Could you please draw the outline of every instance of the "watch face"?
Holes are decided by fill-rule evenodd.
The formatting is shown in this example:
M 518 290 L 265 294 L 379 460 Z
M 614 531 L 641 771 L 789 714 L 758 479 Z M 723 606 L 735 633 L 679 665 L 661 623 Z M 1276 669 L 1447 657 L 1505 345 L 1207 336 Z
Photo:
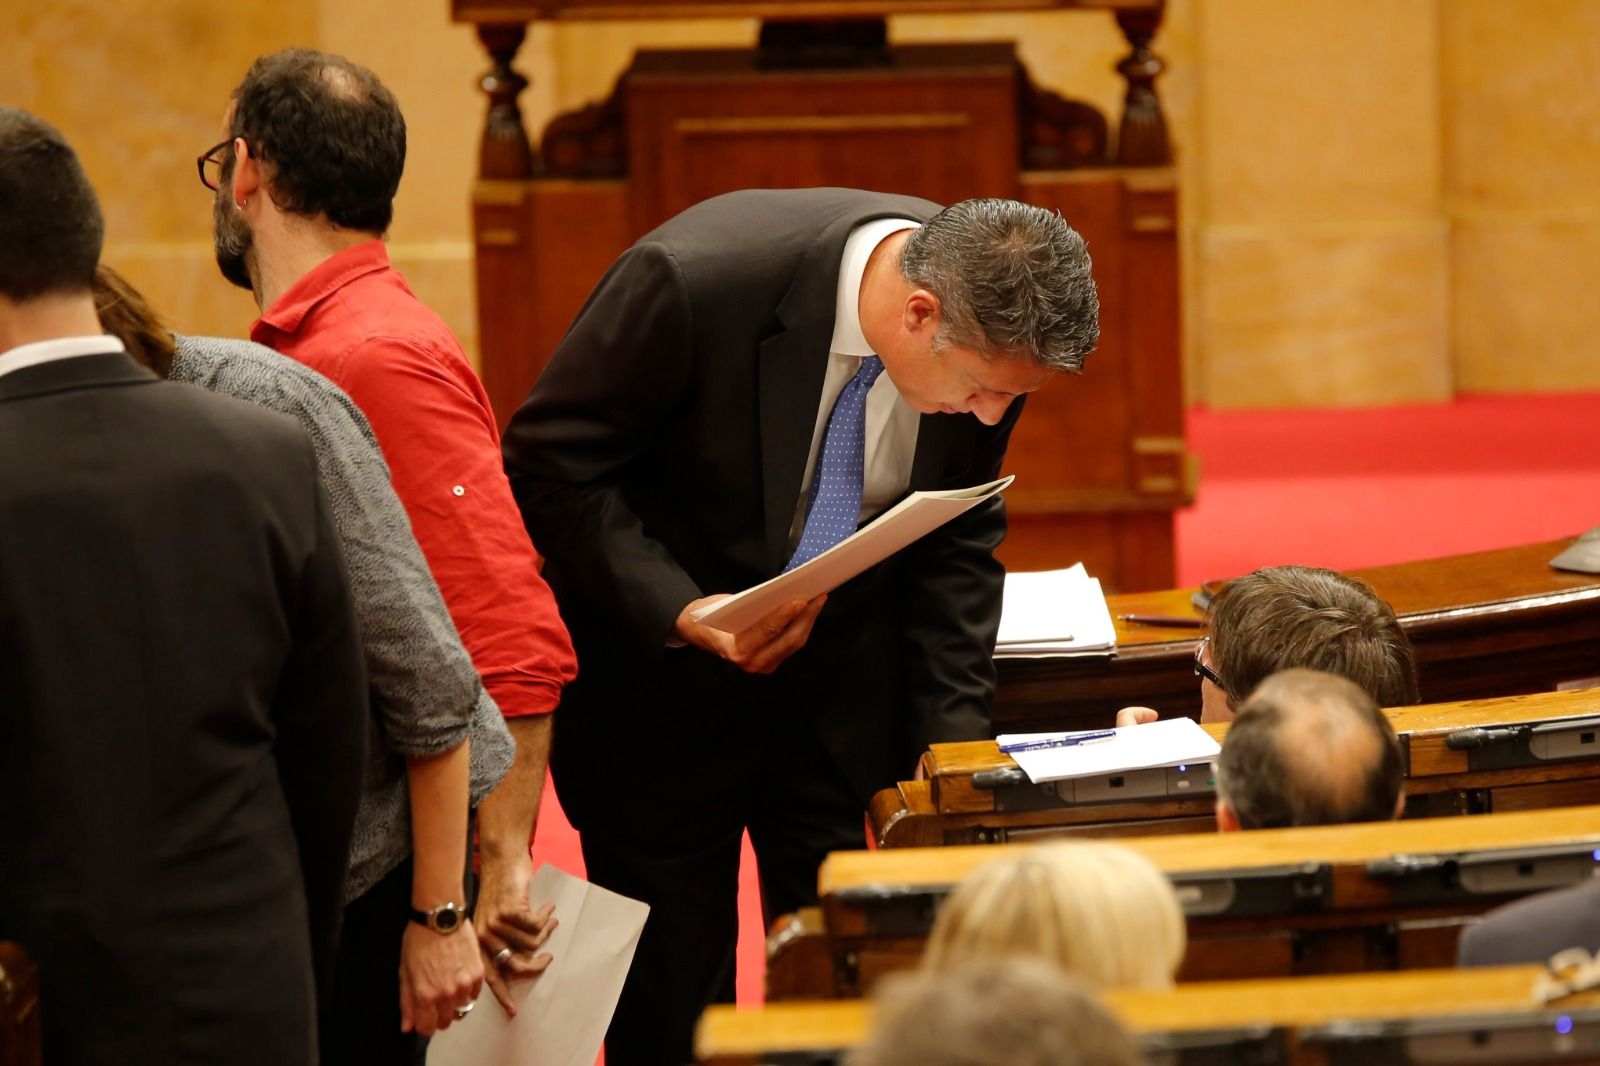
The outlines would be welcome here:
M 435 930 L 441 933 L 449 933 L 455 931 L 461 923 L 461 913 L 451 904 L 447 904 L 431 913 L 432 923 Z

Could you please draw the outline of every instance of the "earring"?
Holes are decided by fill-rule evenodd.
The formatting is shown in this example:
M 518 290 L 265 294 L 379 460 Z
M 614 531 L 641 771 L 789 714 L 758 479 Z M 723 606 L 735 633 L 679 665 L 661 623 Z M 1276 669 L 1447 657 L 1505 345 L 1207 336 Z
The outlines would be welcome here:
M 244 210 L 247 203 L 247 197 L 235 201 L 235 206 L 236 210 L 241 212 Z

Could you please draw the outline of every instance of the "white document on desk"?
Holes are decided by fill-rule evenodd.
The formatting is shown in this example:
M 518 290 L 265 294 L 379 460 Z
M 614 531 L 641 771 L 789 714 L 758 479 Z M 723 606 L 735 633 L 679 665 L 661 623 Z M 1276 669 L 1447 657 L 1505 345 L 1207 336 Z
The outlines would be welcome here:
M 995 653 L 996 658 L 1110 654 L 1116 647 L 1116 629 L 1099 581 L 1089 576 L 1081 562 L 1067 569 L 1036 572 L 1008 572 L 1005 578 L 1003 606 Z
M 1119 773 L 1127 771 L 1213 762 L 1220 752 L 1219 743 L 1191 718 L 1178 717 L 1147 724 L 1117 728 L 1111 740 L 1061 747 L 1012 752 L 1010 756 L 1034 783 Z M 1065 737 L 1069 733 L 1004 734 L 996 739 L 1000 746 Z
M 801 566 L 697 611 L 693 617 L 700 623 L 725 632 L 738 634 L 793 599 L 809 599 L 830 591 L 928 533 L 1004 490 L 1015 478 L 1009 477 L 966 489 L 938 492 L 916 491 L 841 542 Z
M 485 982 L 474 1011 L 431 1040 L 427 1066 L 593 1066 L 629 968 L 650 907 L 603 889 L 546 864 L 533 875 L 529 896 L 537 907 L 552 901 L 558 924 L 544 947 L 554 958 L 548 970 L 536 979 L 514 983 L 510 989 L 519 1009 L 516 1018 L 507 1017 Z

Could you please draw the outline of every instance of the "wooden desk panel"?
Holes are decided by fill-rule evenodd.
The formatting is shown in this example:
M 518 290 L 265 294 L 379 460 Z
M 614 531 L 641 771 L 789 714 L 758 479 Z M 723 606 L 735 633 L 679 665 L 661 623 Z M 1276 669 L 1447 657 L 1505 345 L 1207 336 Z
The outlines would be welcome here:
M 1565 538 L 1536 544 L 1355 571 L 1394 607 L 1413 645 L 1423 700 L 1429 703 L 1548 691 L 1559 683 L 1600 676 L 1600 577 L 1552 570 L 1547 563 L 1574 539 Z M 1193 650 L 1203 631 L 1118 624 L 1116 655 L 1108 657 L 997 660 L 1001 682 L 993 714 L 996 733 L 1106 727 L 1123 705 L 1155 706 L 1164 716 L 1199 716 L 1199 682 L 1192 669 Z M 1191 602 L 1195 588 L 1109 596 L 1112 613 L 1200 615 Z
M 1410 818 L 1584 805 L 1600 802 L 1600 729 L 1583 729 L 1591 718 L 1600 726 L 1600 690 L 1579 690 L 1389 709 L 1385 711 L 1400 738 Z M 1119 836 L 1194 832 L 1212 828 L 1213 793 L 1196 773 L 1196 794 L 1102 803 L 1050 803 L 1039 787 L 1022 782 L 1002 788 L 974 787 L 974 775 L 1016 771 L 1016 764 L 991 741 L 936 745 L 924 758 L 925 782 L 904 782 L 875 796 L 868 817 L 880 848 L 1017 841 L 1050 835 Z M 1448 737 L 1469 728 L 1504 729 L 1566 723 L 1577 755 L 1549 761 L 1531 758 L 1525 738 L 1514 737 L 1471 751 L 1449 749 Z M 1227 735 L 1226 723 L 1202 727 L 1220 742 Z M 1592 752 L 1581 742 L 1586 735 L 1593 746 Z
M 1233 979 L 1449 965 L 1460 930 L 1472 917 L 1507 900 L 1594 877 L 1600 840 L 1600 806 L 1456 819 L 1121 839 L 1116 841 L 1144 855 L 1172 879 L 1188 918 L 1189 946 L 1181 980 Z M 938 908 L 951 889 L 980 865 L 998 857 L 993 847 L 951 847 L 834 853 L 819 870 L 820 920 L 790 927 L 788 936 L 773 941 L 769 953 L 769 997 L 828 998 L 864 994 L 882 974 L 915 965 Z
M 1600 1006 L 1600 994 L 1585 993 L 1545 1008 L 1533 995 L 1541 968 L 1529 966 L 1464 970 L 1443 970 L 1187 984 L 1165 992 L 1108 990 L 1101 999 L 1152 1051 L 1183 1044 L 1170 1038 L 1232 1031 L 1247 1039 L 1252 1031 L 1285 1031 L 1281 1057 L 1265 1061 L 1324 1066 L 1329 1061 L 1316 1036 L 1332 1026 L 1363 1022 L 1368 1040 L 1345 1043 L 1344 1052 L 1365 1052 L 1369 1062 L 1390 1061 L 1372 1054 L 1383 1032 L 1421 1023 L 1430 1026 L 1471 1024 L 1491 1039 L 1494 1031 L 1520 1026 L 1546 1026 L 1553 1032 L 1556 1018 L 1588 1021 Z M 864 1040 L 872 1021 L 872 1004 L 860 999 L 828 1002 L 771 1003 L 758 1010 L 711 1007 L 702 1019 L 695 1039 L 698 1060 L 711 1066 L 753 1066 L 758 1063 L 831 1063 Z M 1560 1061 L 1597 1061 L 1593 1056 Z M 1263 1061 L 1238 1057 L 1232 1061 Z M 1462 1060 L 1443 1058 L 1441 1064 Z

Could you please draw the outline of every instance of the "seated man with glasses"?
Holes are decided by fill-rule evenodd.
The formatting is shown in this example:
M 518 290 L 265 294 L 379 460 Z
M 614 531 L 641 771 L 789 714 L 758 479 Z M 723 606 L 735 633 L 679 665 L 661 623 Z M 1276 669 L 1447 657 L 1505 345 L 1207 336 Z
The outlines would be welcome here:
M 1411 646 L 1392 608 L 1363 581 L 1328 569 L 1294 566 L 1264 568 L 1227 583 L 1217 595 L 1210 610 L 1210 634 L 1196 647 L 1195 674 L 1201 678 L 1202 722 L 1232 721 L 1239 706 L 1267 676 L 1284 669 L 1303 668 L 1324 671 L 1354 682 L 1382 707 L 1404 706 L 1420 702 Z M 1118 713 L 1118 726 L 1153 722 L 1158 714 L 1148 707 L 1128 707 Z
M 1217 786 L 1216 819 L 1220 831 L 1328 825 L 1392 820 L 1404 812 L 1402 760 L 1395 731 L 1372 697 L 1350 680 L 1317 670 L 1293 669 L 1271 675 L 1244 701 L 1227 734 L 1215 766 Z

